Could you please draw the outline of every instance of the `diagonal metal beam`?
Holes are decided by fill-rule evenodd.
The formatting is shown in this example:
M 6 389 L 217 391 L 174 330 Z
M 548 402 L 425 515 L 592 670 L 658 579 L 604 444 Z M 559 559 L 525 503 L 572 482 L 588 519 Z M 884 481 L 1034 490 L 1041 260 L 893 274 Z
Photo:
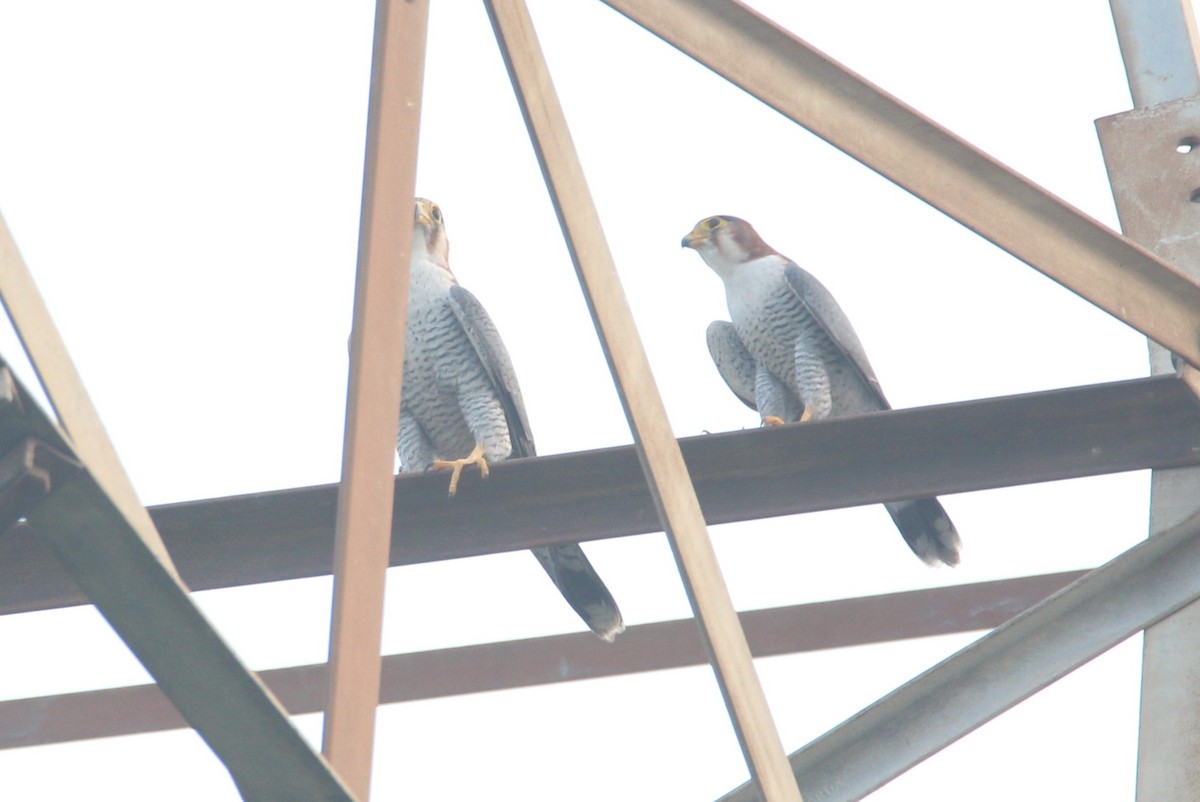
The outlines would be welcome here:
M 169 572 L 175 573 L 175 567 L 148 513 L 138 498 L 97 413 L 4 219 L 0 214 L 0 298 L 65 432 L 58 435 L 69 439 L 73 453 L 83 462 L 139 536 Z
M 660 520 L 672 546 L 683 582 L 710 654 L 711 663 L 752 776 L 767 800 L 800 802 L 800 797 L 786 764 L 784 751 L 751 659 L 751 655 L 716 559 L 692 482 L 672 431 L 622 288 L 527 9 L 521 0 L 484 0 L 487 10 L 589 308 L 634 436 L 636 449 Z
M 321 801 L 353 799 L 324 761 L 310 749 L 267 689 L 244 667 L 203 616 L 180 583 L 88 472 L 72 465 L 69 445 L 18 383 L 4 382 L 13 393 L 10 402 L 0 405 L 0 443 L 21 451 L 35 433 L 35 453 L 21 464 L 33 479 L 44 473 L 50 480 L 48 494 L 27 498 L 20 529 L 45 543 L 77 584 L 157 682 L 168 699 L 224 763 L 244 798 L 258 802 L 281 799 Z M 54 464 L 38 461 L 36 450 L 43 445 L 55 452 Z M 10 474 L 8 480 L 23 483 L 21 477 Z M 0 364 L 0 376 L 8 371 Z
M 320 757 L 312 751 L 265 686 L 239 662 L 171 574 L 130 530 L 125 519 L 92 479 L 86 475 L 64 486 L 27 514 L 28 529 L 47 542 L 73 578 L 163 690 L 178 711 L 225 764 L 244 799 L 260 802 L 285 799 L 321 802 L 354 798 Z
M 1077 210 L 745 6 L 731 0 L 604 0 L 607 4 L 773 108 L 1056 281 L 1195 364 L 1200 364 L 1200 285 L 1146 249 Z
M 1200 403 L 1184 381 L 1170 375 L 1136 380 L 787 426 L 684 438 L 679 443 L 708 523 L 715 524 L 875 502 L 1149 468 L 1200 464 Z M 465 475 L 474 485 L 447 506 L 444 479 L 404 474 L 395 480 L 396 506 L 405 510 L 404 526 L 392 526 L 392 566 L 521 549 L 573 539 L 605 538 L 662 531 L 634 450 L 628 446 L 499 463 L 487 481 Z M 204 589 L 329 574 L 337 494 L 336 484 L 166 505 L 150 510 L 191 588 Z M 19 531 L 0 537 L 0 614 L 86 603 L 41 544 Z M 809 526 L 797 520 L 797 536 L 804 536 Z
M 330 647 L 329 709 L 324 721 L 323 752 L 362 799 L 368 798 L 380 677 L 383 604 L 393 508 L 393 463 L 400 402 L 415 180 L 429 0 L 378 0 L 376 10 L 354 313 L 350 350 L 350 372 L 334 557 L 334 591 Z
M 791 765 L 808 802 L 849 802 L 860 799 L 914 765 L 1137 632 L 1153 624 L 1200 597 L 1200 513 L 1105 564 L 883 698 L 790 756 Z M 721 798 L 721 802 L 749 802 L 759 797 L 748 783 Z
M 588 632 L 385 656 L 380 704 L 394 703 L 707 664 L 708 658 L 693 619 L 683 619 L 630 627 L 613 645 L 601 643 Z M 740 617 L 755 658 L 993 628 L 1087 573 L 1076 571 L 1063 573 L 742 612 Z M 187 725 L 154 684 L 0 702 L 0 749 L 176 729 Z M 325 701 L 326 665 L 312 665 L 263 671 L 258 674 L 294 715 L 322 711 Z

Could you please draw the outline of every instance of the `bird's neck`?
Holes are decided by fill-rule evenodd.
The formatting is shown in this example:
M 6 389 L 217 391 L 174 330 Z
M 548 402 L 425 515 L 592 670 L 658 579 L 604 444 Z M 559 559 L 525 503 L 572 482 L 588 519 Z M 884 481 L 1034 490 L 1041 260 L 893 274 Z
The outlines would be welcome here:
M 737 323 L 741 313 L 753 313 L 775 295 L 784 279 L 786 259 L 774 254 L 740 263 L 727 277 L 723 276 L 728 306 Z
M 785 258 L 775 253 L 735 262 L 729 260 L 719 261 L 715 264 L 710 263 L 710 267 L 720 276 L 729 289 L 749 284 L 757 284 L 781 274 L 787 262 Z
M 445 263 L 414 249 L 410 265 L 409 288 L 410 302 L 417 301 L 432 296 L 439 296 L 445 294 L 451 286 L 457 283 L 453 274 Z

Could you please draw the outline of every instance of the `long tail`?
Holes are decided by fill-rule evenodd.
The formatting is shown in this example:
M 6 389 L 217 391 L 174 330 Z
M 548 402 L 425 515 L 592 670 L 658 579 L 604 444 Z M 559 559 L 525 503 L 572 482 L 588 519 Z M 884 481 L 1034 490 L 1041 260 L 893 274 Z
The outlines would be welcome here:
M 927 564 L 936 565 L 939 561 L 951 566 L 958 565 L 960 558 L 961 540 L 954 526 L 937 498 L 925 498 L 916 500 L 884 504 L 898 529 L 914 553 Z
M 593 632 L 606 641 L 611 642 L 624 630 L 622 617 L 615 601 L 578 544 L 562 544 L 549 547 L 536 548 L 531 550 L 566 600 Z

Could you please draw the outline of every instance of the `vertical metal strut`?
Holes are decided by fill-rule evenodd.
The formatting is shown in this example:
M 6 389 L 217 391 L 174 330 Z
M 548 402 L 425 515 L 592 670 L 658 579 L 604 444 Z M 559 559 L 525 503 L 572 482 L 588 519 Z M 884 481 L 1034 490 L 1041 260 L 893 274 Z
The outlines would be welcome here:
M 1200 163 L 1200 75 L 1197 65 L 1197 35 L 1190 0 L 1110 0 L 1135 110 L 1096 121 L 1124 233 L 1195 278 L 1200 278 Z M 1183 802 L 1196 799 L 1200 787 L 1200 643 L 1200 601 L 1146 630 L 1144 641 L 1136 798 L 1150 802 Z M 1154 537 L 1197 510 L 1200 497 L 1200 469 L 1153 470 L 1149 530 Z M 1151 368 L 1154 373 L 1175 372 L 1169 352 L 1150 342 Z
M 368 799 L 375 719 L 380 687 L 383 604 L 392 519 L 394 447 L 399 415 L 420 110 L 428 11 L 428 0 L 379 0 L 376 11 L 370 98 L 342 476 L 339 492 L 334 563 L 334 593 L 330 651 L 330 696 L 324 724 L 323 752 L 360 799 Z

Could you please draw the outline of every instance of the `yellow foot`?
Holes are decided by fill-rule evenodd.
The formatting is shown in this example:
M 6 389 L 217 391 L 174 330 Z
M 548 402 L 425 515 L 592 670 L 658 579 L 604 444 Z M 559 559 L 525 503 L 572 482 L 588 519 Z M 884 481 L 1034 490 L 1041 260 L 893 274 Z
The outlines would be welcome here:
M 800 422 L 804 422 L 810 420 L 812 417 L 812 413 L 811 408 L 806 407 L 800 419 Z
M 784 424 L 784 420 L 776 416 L 765 416 L 762 420 L 763 426 L 779 426 Z
M 479 465 L 482 478 L 486 478 L 489 473 L 489 467 L 484 455 L 482 444 L 477 444 L 471 454 L 465 458 L 453 460 L 435 460 L 432 466 L 434 470 L 452 468 L 452 474 L 449 487 L 449 496 L 453 497 L 456 493 L 461 474 L 464 467 L 474 464 Z

